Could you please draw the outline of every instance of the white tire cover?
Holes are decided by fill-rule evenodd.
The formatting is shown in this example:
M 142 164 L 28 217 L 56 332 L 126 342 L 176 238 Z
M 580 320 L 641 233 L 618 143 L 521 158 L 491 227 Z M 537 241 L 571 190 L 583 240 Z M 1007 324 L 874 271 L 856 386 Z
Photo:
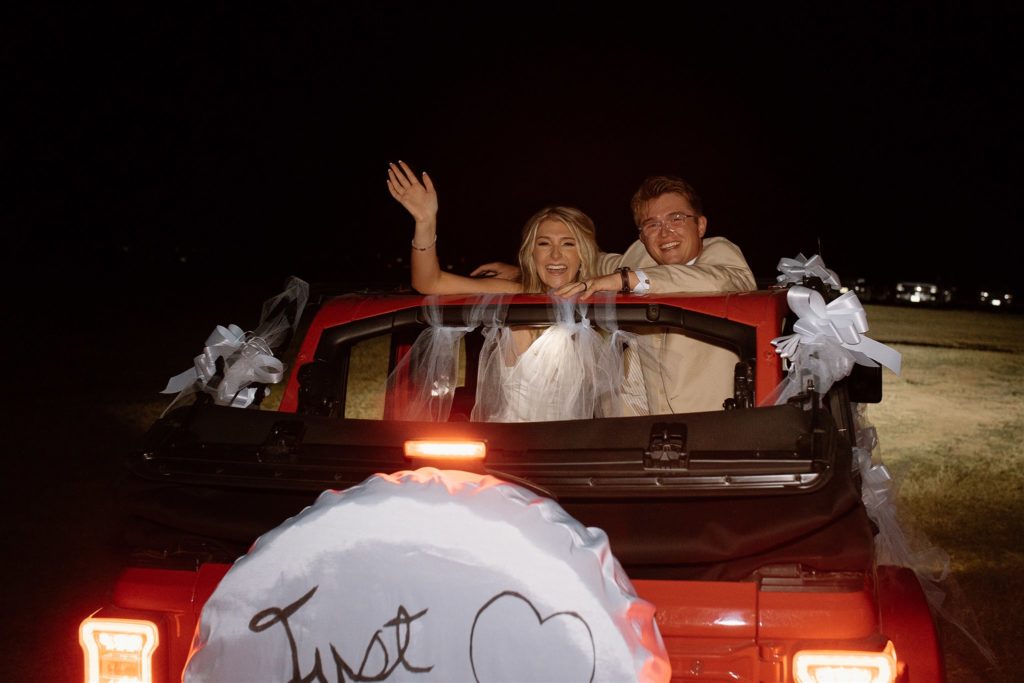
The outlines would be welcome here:
M 388 475 L 378 474 L 347 490 L 323 492 L 314 504 L 257 540 L 248 554 L 234 563 L 204 607 L 184 676 L 186 683 L 391 681 L 506 682 L 669 681 L 670 667 L 651 604 L 638 598 L 600 529 L 584 527 L 554 501 L 490 476 L 425 468 Z

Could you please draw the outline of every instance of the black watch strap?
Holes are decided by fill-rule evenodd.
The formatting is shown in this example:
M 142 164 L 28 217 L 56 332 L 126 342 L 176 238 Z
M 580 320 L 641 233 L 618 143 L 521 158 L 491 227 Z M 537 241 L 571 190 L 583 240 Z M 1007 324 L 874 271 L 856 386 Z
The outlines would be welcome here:
M 628 274 L 631 269 L 628 267 L 621 267 L 617 269 L 621 277 L 622 287 L 621 285 L 620 293 L 624 294 L 628 294 L 632 292 L 632 287 L 631 287 Z

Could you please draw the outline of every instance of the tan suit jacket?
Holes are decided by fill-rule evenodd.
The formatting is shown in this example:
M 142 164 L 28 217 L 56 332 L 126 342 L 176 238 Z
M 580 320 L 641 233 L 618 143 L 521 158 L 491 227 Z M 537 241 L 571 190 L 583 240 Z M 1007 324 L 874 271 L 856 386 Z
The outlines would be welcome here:
M 733 397 L 734 368 L 739 359 L 732 351 L 667 330 L 653 330 L 639 336 L 641 363 L 650 414 L 681 413 L 722 409 L 723 400 Z M 620 267 L 641 268 L 651 281 L 650 293 L 751 291 L 757 288 L 755 279 L 739 247 L 723 237 L 704 238 L 701 253 L 691 265 L 658 265 L 650 256 L 642 242 L 637 240 L 622 254 L 602 254 L 599 258 L 600 272 L 609 273 Z

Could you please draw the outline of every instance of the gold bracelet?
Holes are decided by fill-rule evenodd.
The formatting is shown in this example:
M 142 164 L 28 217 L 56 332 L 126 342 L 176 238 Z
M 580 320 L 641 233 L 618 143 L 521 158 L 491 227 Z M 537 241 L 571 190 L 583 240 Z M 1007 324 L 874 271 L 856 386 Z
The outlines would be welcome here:
M 418 251 L 426 251 L 430 249 L 436 245 L 437 239 L 437 235 L 436 232 L 433 241 L 426 247 L 418 247 L 415 243 L 414 238 L 411 242 L 412 248 Z

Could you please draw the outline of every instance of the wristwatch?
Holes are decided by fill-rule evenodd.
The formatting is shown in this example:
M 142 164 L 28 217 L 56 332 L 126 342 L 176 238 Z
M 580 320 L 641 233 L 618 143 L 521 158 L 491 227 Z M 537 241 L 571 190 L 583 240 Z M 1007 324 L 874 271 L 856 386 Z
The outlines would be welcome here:
M 627 266 L 623 266 L 615 270 L 620 274 L 621 280 L 621 285 L 620 294 L 628 294 L 632 293 L 632 287 L 631 287 L 628 274 L 631 269 Z

